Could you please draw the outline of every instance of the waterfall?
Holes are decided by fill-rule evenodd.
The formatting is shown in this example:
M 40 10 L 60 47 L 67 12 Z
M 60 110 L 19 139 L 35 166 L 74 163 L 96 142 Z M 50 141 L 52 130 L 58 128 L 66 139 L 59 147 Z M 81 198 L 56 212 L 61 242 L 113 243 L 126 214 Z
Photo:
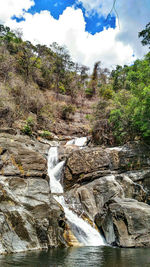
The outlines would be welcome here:
M 68 141 L 66 145 L 75 145 L 81 147 L 81 148 L 86 145 L 87 141 L 87 137 L 84 137 L 78 138 L 77 137 L 73 139 Z
M 65 215 L 70 225 L 72 231 L 74 235 L 81 244 L 87 246 L 99 246 L 104 245 L 104 243 L 103 239 L 96 229 L 95 229 L 89 224 L 68 208 L 65 202 L 63 195 L 63 187 L 60 182 L 63 168 L 65 161 L 58 162 L 58 148 L 56 147 L 51 147 L 48 154 L 48 174 L 50 178 L 50 188 L 52 193 L 56 194 L 54 197 L 58 203 L 59 202 L 62 206 L 64 210 L 65 214 Z M 77 140 L 76 138 L 76 142 L 79 146 L 83 146 L 83 143 L 85 143 L 85 139 L 82 138 L 82 140 Z

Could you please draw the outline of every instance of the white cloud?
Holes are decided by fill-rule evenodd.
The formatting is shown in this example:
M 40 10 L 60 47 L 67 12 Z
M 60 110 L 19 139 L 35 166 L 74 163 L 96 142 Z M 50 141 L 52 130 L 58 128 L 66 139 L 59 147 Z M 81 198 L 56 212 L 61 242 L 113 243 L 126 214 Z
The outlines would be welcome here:
M 141 57 L 145 52 L 146 54 L 147 48 L 142 47 L 140 39 L 138 37 L 138 32 L 145 28 L 146 24 L 150 21 L 150 2 L 149 0 L 145 0 L 139 1 L 138 0 L 130 1 L 123 0 L 122 3 L 119 1 L 117 2 L 116 7 L 117 8 L 120 20 L 120 31 L 117 36 L 117 40 L 119 40 L 125 44 L 128 44 L 133 47 L 134 53 L 137 57 Z
M 131 63 L 133 59 L 132 55 L 135 54 L 135 58 L 142 55 L 146 52 L 142 47 L 138 38 L 138 31 L 145 27 L 145 24 L 148 23 L 148 13 L 149 0 L 144 0 L 146 6 L 141 5 L 143 3 L 137 4 L 135 8 L 131 10 L 130 0 L 122 0 L 120 5 L 116 6 L 119 14 L 121 28 L 118 27 L 114 29 L 109 28 L 99 33 L 92 35 L 86 32 L 85 27 L 86 26 L 84 17 L 81 9 L 75 9 L 72 7 L 68 7 L 59 18 L 59 20 L 54 19 L 51 15 L 49 11 L 42 11 L 33 15 L 27 12 L 23 14 L 25 21 L 18 23 L 10 18 L 8 21 L 8 14 L 7 17 L 6 24 L 13 28 L 22 28 L 25 39 L 29 40 L 35 43 L 47 44 L 48 45 L 55 41 L 62 45 L 66 45 L 68 48 L 73 59 L 74 60 L 91 67 L 95 61 L 101 60 L 104 66 L 111 67 L 117 64 L 121 65 Z M 95 12 L 99 10 L 105 14 L 111 10 L 113 0 L 81 0 L 87 9 L 87 12 L 91 11 Z M 29 7 L 34 2 L 27 0 L 23 0 L 22 2 L 28 2 Z M 18 7 L 16 15 L 24 13 Z M 28 7 L 22 5 L 22 8 L 28 9 Z M 18 0 L 14 0 L 15 3 Z M 123 1 L 125 5 L 123 6 Z
M 6 23 L 8 19 L 15 15 L 19 17 L 23 15 L 30 7 L 34 5 L 34 1 L 32 0 L 0 0 L 1 1 L 0 12 L 0 23 Z
M 110 11 L 111 11 L 113 4 L 114 0 L 78 0 L 79 3 L 83 3 L 82 4 L 86 10 L 89 15 L 94 12 L 100 13 L 98 14 L 101 15 L 107 16 Z
M 15 21 L 10 20 L 7 24 L 14 28 L 21 27 L 23 30 L 24 38 L 31 41 L 35 43 L 41 43 L 49 45 L 54 41 L 58 42 L 61 45 L 66 45 L 68 48 L 74 60 L 91 67 L 95 61 L 101 60 L 105 66 L 111 66 L 117 64 L 124 64 L 131 61 L 133 51 L 131 47 L 127 45 L 125 45 L 121 42 L 116 40 L 117 35 L 119 30 L 118 28 L 105 30 L 102 32 L 91 35 L 85 31 L 85 22 L 82 11 L 79 9 L 75 10 L 69 6 L 63 13 L 58 20 L 54 19 L 48 11 L 42 11 L 33 15 L 28 13 L 24 14 L 25 21 L 18 23 Z
M 119 40 L 124 44 L 130 45 L 133 49 L 134 53 L 137 57 L 141 57 L 148 50 L 141 46 L 141 43 L 138 37 L 138 32 L 141 31 L 150 20 L 150 1 L 148 0 L 141 0 L 143 1 L 137 0 L 116 0 L 114 3 L 114 0 L 78 0 L 78 2 L 81 2 L 89 15 L 93 12 L 97 12 L 100 16 L 102 15 L 107 16 L 111 10 L 114 4 L 115 9 L 112 10 L 112 13 L 116 15 L 116 10 L 119 17 L 120 30 L 116 36 L 116 40 Z

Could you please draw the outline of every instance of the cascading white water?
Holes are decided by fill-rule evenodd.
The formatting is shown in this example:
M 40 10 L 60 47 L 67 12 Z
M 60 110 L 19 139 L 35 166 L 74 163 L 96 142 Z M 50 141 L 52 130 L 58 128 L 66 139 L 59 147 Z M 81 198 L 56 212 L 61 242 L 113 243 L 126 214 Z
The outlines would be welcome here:
M 67 207 L 64 199 L 63 195 L 57 196 L 59 195 L 54 195 L 55 199 L 61 204 L 64 209 L 65 215 L 70 224 L 72 232 L 73 232 L 78 241 L 82 244 L 86 246 L 99 246 L 104 245 L 104 243 L 103 239 L 96 229 L 95 229 L 89 224 L 81 218 L 79 217 Z M 48 174 L 50 178 L 50 188 L 52 193 L 58 194 L 62 194 L 63 192 L 63 188 L 60 182 L 62 170 L 65 162 L 64 161 L 58 162 L 58 148 L 56 147 L 51 147 L 48 154 Z M 83 145 L 83 140 L 84 142 L 85 144 L 85 139 L 82 139 L 82 141 L 77 140 L 78 145 L 80 143 L 82 147 Z
M 73 139 L 68 141 L 66 145 L 72 145 L 72 144 L 77 146 L 82 147 L 86 145 L 87 141 L 87 137 L 84 137 L 78 138 L 77 137 Z

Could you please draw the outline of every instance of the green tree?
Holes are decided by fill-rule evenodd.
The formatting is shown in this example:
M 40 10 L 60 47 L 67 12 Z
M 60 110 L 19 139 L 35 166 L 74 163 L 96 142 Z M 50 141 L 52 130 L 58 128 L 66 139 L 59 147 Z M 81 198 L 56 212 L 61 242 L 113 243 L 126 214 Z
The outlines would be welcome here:
M 89 96 L 89 98 L 95 95 L 96 94 L 96 90 L 98 81 L 98 76 L 100 67 L 100 63 L 102 62 L 98 61 L 94 64 L 94 66 L 93 71 L 90 82 L 89 82 L 87 87 L 86 90 L 86 94 L 88 98 Z
M 59 46 L 55 41 L 50 47 L 54 53 L 53 56 L 53 71 L 56 87 L 56 92 L 58 96 L 58 93 L 62 92 L 62 88 L 64 85 L 63 93 L 67 92 L 69 88 L 70 80 L 69 72 L 73 71 L 74 67 L 74 63 L 73 63 L 67 50 L 65 47 Z
M 143 38 L 141 42 L 144 46 L 147 45 L 149 45 L 149 49 L 150 47 L 150 21 L 146 26 L 146 28 L 140 32 L 139 32 L 138 36 Z
M 16 57 L 18 64 L 18 71 L 19 71 L 24 75 L 26 83 L 27 82 L 28 82 L 31 76 L 32 78 L 34 71 L 36 68 L 40 68 L 40 59 L 36 53 L 36 48 L 31 42 L 27 41 L 24 42 L 22 42 L 19 48 L 19 50 L 17 54 L 16 53 Z
M 5 27 L 5 26 L 0 24 L 0 45 L 6 45 L 6 46 L 8 50 L 11 54 L 16 54 L 14 53 L 18 52 L 20 43 L 22 43 L 22 41 L 21 37 L 17 37 L 15 33 L 11 31 L 9 27 Z

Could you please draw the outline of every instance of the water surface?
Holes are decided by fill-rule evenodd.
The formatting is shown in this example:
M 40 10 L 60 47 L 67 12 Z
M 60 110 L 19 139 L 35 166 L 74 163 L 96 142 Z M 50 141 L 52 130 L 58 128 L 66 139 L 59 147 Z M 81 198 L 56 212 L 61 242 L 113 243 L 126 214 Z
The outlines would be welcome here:
M 132 249 L 105 247 L 81 247 L 79 248 L 73 248 L 51 249 L 48 251 L 33 252 L 12 254 L 5 256 L 0 256 L 0 266 L 5 267 L 13 267 L 17 266 L 22 267 L 26 266 L 33 267 L 150 267 L 150 248 L 140 248 Z

